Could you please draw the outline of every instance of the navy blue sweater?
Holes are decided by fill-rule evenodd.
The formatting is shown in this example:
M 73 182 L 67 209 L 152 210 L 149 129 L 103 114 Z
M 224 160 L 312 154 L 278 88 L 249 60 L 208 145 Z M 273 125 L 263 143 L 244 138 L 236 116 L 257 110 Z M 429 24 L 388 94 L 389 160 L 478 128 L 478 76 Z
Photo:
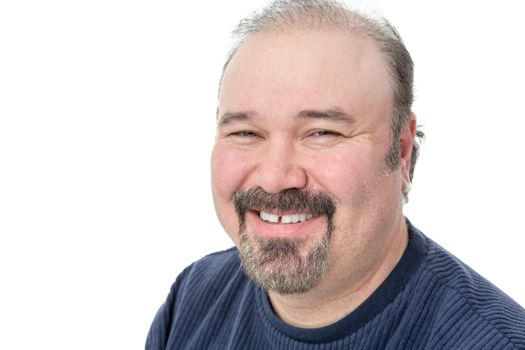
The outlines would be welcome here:
M 243 273 L 236 248 L 210 255 L 193 264 L 183 271 L 173 285 L 167 299 L 158 312 L 150 329 L 146 343 L 146 350 L 175 349 L 295 349 L 440 349 L 525 349 L 525 310 L 486 280 L 409 224 L 409 245 L 397 266 L 382 284 L 368 299 L 349 315 L 332 325 L 316 329 L 303 329 L 290 326 L 279 319 L 273 312 L 266 293 Z

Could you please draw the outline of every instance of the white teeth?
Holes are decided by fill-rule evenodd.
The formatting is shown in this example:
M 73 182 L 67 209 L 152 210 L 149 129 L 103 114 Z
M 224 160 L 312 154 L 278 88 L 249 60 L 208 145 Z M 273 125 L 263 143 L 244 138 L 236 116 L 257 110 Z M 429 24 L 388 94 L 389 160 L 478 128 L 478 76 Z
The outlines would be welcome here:
M 281 219 L 281 222 L 284 224 L 292 223 L 293 221 L 292 222 L 293 218 L 292 220 L 293 215 L 283 215 Z
M 277 223 L 279 220 L 279 216 L 277 215 L 272 214 L 264 212 L 260 212 L 259 214 L 260 218 L 264 221 L 275 223 Z
M 314 216 L 311 214 L 291 214 L 289 215 L 283 215 L 281 218 L 281 223 L 286 224 L 292 223 L 303 222 L 308 220 L 312 218 Z M 279 216 L 265 212 L 260 211 L 259 214 L 260 218 L 264 221 L 273 223 L 277 223 L 279 220 Z

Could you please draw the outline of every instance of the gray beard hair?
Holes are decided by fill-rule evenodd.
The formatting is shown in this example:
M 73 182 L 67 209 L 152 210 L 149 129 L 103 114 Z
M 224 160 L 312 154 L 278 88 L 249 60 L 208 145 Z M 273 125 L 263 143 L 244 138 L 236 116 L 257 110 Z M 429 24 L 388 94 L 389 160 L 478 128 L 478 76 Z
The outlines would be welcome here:
M 240 238 L 239 251 L 242 266 L 246 274 L 262 287 L 267 290 L 272 290 L 282 294 L 289 294 L 304 293 L 315 287 L 322 279 L 328 269 L 328 256 L 331 237 L 331 225 L 328 225 L 329 229 L 323 237 L 305 256 L 299 252 L 303 242 L 285 239 L 260 239 L 253 235 L 249 236 L 246 232 L 241 232 Z
M 330 243 L 333 229 L 333 217 L 335 210 L 335 201 L 328 195 L 324 193 L 312 193 L 304 190 L 288 189 L 276 194 L 272 194 L 265 191 L 260 186 L 251 189 L 235 193 L 233 203 L 239 218 L 239 254 L 243 268 L 246 274 L 265 289 L 275 291 L 281 294 L 305 293 L 315 287 L 325 275 L 329 264 L 328 260 Z M 258 237 L 255 232 L 247 232 L 245 216 L 247 210 L 264 210 L 293 211 L 307 211 L 314 216 L 325 215 L 327 228 L 326 233 L 307 253 L 301 251 L 306 242 L 296 239 L 265 239 Z

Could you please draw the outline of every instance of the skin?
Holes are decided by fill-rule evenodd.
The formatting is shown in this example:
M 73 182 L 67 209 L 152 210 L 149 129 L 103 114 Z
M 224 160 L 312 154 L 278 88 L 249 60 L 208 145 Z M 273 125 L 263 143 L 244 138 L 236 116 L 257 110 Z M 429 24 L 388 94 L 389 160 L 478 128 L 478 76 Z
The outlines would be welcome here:
M 291 188 L 325 192 L 335 199 L 337 207 L 334 217 L 334 229 L 329 252 L 329 269 L 319 284 L 306 293 L 282 295 L 270 290 L 269 297 L 276 314 L 287 323 L 298 327 L 311 328 L 329 325 L 344 317 L 362 303 L 385 279 L 399 260 L 407 246 L 408 236 L 402 212 L 403 201 L 402 190 L 409 185 L 408 172 L 416 122 L 413 114 L 400 136 L 402 162 L 396 171 L 387 171 L 385 160 L 391 141 L 392 92 L 387 67 L 379 50 L 369 39 L 334 30 L 316 31 L 290 30 L 286 32 L 255 34 L 242 44 L 225 71 L 219 97 L 219 113 L 216 142 L 212 156 L 212 186 L 214 201 L 219 220 L 233 241 L 239 244 L 239 221 L 232 204 L 232 197 L 236 191 L 259 186 L 268 192 L 275 193 Z M 326 222 L 322 216 L 300 224 L 269 224 L 253 213 L 246 215 L 247 235 L 300 240 L 304 254 L 319 241 L 326 231 Z M 323 118 L 313 116 L 312 111 L 322 112 Z

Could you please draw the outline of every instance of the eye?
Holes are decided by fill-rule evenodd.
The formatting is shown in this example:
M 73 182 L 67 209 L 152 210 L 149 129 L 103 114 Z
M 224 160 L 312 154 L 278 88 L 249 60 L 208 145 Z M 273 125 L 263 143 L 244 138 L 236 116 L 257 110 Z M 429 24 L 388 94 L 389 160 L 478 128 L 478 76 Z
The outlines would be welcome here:
M 227 135 L 228 139 L 229 139 L 234 143 L 241 145 L 249 145 L 257 143 L 262 137 L 261 135 L 256 132 L 249 130 L 238 130 L 240 131 L 235 131 L 228 134 Z
M 258 137 L 259 135 L 252 131 L 246 130 L 241 130 L 243 131 L 238 131 L 230 133 L 229 136 L 239 137 L 244 138 L 249 138 Z
M 340 133 L 328 130 L 319 130 L 310 134 L 309 136 L 316 137 L 325 137 L 330 136 L 334 137 L 341 136 L 341 134 Z
M 343 135 L 339 132 L 331 130 L 321 129 L 313 130 L 309 132 L 306 136 L 305 141 L 309 144 L 313 146 L 326 147 L 332 146 L 338 143 L 342 140 Z

